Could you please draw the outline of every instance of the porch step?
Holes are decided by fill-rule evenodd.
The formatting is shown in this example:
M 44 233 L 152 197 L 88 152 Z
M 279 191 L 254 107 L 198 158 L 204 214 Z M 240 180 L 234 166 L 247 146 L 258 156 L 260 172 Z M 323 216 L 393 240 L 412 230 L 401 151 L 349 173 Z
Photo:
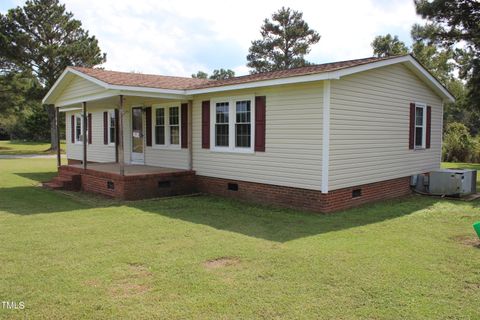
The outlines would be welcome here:
M 58 176 L 54 177 L 51 181 L 44 183 L 43 184 L 44 187 L 56 190 L 60 189 L 65 190 L 75 191 L 79 191 L 81 187 L 81 176 L 74 172 L 68 172 L 60 171 Z
M 63 189 L 63 186 L 55 182 L 43 182 L 42 185 L 45 189 L 46 188 L 54 190 L 58 190 Z

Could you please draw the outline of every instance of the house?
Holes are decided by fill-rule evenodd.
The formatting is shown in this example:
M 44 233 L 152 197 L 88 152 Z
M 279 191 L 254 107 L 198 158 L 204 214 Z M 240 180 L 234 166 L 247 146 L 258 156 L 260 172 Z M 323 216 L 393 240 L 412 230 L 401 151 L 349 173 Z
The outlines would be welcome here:
M 74 67 L 67 68 L 45 97 L 43 103 L 56 105 L 58 115 L 66 116 L 66 152 L 69 165 L 62 165 L 58 156 L 59 176 L 45 186 L 55 188 L 79 189 L 124 199 L 132 199 L 201 192 L 322 212 L 329 212 L 376 200 L 410 194 L 409 177 L 414 174 L 424 173 L 440 167 L 441 155 L 443 103 L 455 100 L 451 94 L 411 55 L 383 58 L 370 58 L 315 65 L 294 69 L 242 76 L 224 80 L 210 80 L 129 73 Z

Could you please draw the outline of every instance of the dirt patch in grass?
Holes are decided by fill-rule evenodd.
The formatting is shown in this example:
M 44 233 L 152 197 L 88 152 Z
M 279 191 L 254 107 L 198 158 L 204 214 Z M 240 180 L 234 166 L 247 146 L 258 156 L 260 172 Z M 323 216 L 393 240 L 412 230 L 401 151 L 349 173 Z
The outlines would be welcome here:
M 477 236 L 459 235 L 461 236 L 457 236 L 453 237 L 453 240 L 461 244 L 468 246 L 471 246 L 480 249 L 480 240 Z
M 97 288 L 101 286 L 101 284 L 99 280 L 95 279 L 90 279 L 86 281 L 85 280 L 84 284 L 89 287 L 92 287 Z
M 203 266 L 207 269 L 215 269 L 224 267 L 237 265 L 240 263 L 240 259 L 236 257 L 221 257 L 214 259 L 208 260 L 203 263 Z
M 11 148 L 5 147 L 1 147 L 0 145 L 0 150 L 11 150 Z
M 152 276 L 152 274 L 149 269 L 145 265 L 138 263 L 130 263 L 129 266 L 130 272 L 132 273 L 132 277 L 140 278 L 144 277 L 148 277 Z
M 128 269 L 127 273 L 122 277 L 114 281 L 110 287 L 109 290 L 110 295 L 116 298 L 126 298 L 142 294 L 150 291 L 152 287 L 150 283 L 153 274 L 145 265 L 138 263 L 130 263 Z

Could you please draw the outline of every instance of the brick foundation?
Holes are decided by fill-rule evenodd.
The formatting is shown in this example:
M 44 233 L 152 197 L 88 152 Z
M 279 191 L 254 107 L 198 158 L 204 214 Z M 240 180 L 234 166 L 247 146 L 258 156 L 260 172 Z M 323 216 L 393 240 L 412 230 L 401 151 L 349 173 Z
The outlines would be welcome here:
M 319 191 L 256 183 L 242 181 L 238 181 L 202 176 L 196 176 L 196 186 L 198 191 L 222 196 L 226 196 L 259 203 L 266 203 L 318 212 L 327 213 L 349 208 L 370 202 L 403 196 L 410 194 L 410 178 L 406 177 L 373 183 L 331 191 L 327 194 L 323 194 Z M 229 183 L 237 184 L 238 190 L 234 191 L 227 188 Z M 357 197 L 352 197 L 352 192 L 357 189 L 361 189 L 361 195 Z
M 241 181 L 201 176 L 196 176 L 194 171 L 185 171 L 165 173 L 155 173 L 121 176 L 117 174 L 87 169 L 85 172 L 81 167 L 63 166 L 59 168 L 59 177 L 80 176 L 80 183 L 73 181 L 72 188 L 78 185 L 78 189 L 88 192 L 126 200 L 135 200 L 148 198 L 190 194 L 196 192 L 200 192 L 235 198 L 260 203 L 265 203 L 317 212 L 328 213 L 361 205 L 370 202 L 403 196 L 410 194 L 410 177 L 405 177 L 335 190 L 323 195 L 320 191 Z M 78 164 L 77 160 L 69 159 L 69 164 Z M 358 193 L 355 198 L 352 193 Z
M 137 175 L 121 176 L 117 174 L 96 171 L 87 169 L 86 171 L 76 167 L 63 166 L 59 168 L 59 174 L 68 172 L 77 174 L 81 176 L 81 190 L 87 192 L 98 194 L 125 200 L 136 200 L 156 197 L 160 197 L 189 194 L 195 192 L 195 173 L 192 171 L 186 171 L 166 173 Z

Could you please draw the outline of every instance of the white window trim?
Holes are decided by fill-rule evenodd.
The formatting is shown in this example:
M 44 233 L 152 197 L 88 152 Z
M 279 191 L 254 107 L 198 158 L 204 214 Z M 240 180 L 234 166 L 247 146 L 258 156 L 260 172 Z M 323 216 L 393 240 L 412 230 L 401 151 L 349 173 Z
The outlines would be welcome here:
M 254 153 L 255 133 L 255 96 L 247 95 L 249 96 L 231 96 L 212 99 L 210 103 L 210 150 L 216 152 L 248 153 Z M 235 146 L 235 140 L 236 136 L 235 132 L 236 116 L 236 101 L 245 101 L 250 100 L 251 110 L 250 120 L 251 128 L 251 139 L 249 148 Z M 217 147 L 215 144 L 215 135 L 216 113 L 216 103 L 220 103 L 223 102 L 229 102 L 229 147 Z
M 116 123 L 115 114 L 115 109 L 109 109 L 108 111 L 107 109 L 108 117 L 108 146 L 113 147 L 115 146 L 115 142 L 111 142 L 111 124 L 110 119 L 111 121 L 111 114 L 115 120 L 114 120 Z M 118 128 L 115 128 L 115 133 L 117 129 L 118 131 Z
M 77 113 L 75 114 L 74 115 L 74 122 L 75 120 L 74 127 L 74 144 L 81 145 L 83 145 L 85 140 L 85 137 L 83 137 L 83 142 L 82 139 L 77 139 L 77 117 L 81 118 L 80 119 L 80 137 L 82 137 L 84 128 L 84 120 L 83 113 Z M 87 131 L 87 135 L 88 137 L 88 133 Z
M 427 110 L 426 103 L 416 102 L 415 101 L 414 126 L 414 150 L 422 150 L 426 149 L 426 121 L 427 113 L 426 115 Z M 416 142 L 416 130 L 417 126 L 416 121 L 416 110 L 417 108 L 421 108 L 423 109 L 422 134 L 422 145 L 417 147 Z
M 181 124 L 182 126 L 181 117 L 181 102 L 175 103 L 152 105 L 152 148 L 157 149 L 168 149 L 181 150 L 182 132 Z M 179 129 L 179 144 L 170 144 L 170 107 L 177 107 L 179 116 L 178 115 L 179 121 L 178 125 Z M 156 116 L 156 109 L 164 109 L 164 114 L 165 120 L 164 124 L 165 130 L 165 144 L 156 144 L 155 138 Z

